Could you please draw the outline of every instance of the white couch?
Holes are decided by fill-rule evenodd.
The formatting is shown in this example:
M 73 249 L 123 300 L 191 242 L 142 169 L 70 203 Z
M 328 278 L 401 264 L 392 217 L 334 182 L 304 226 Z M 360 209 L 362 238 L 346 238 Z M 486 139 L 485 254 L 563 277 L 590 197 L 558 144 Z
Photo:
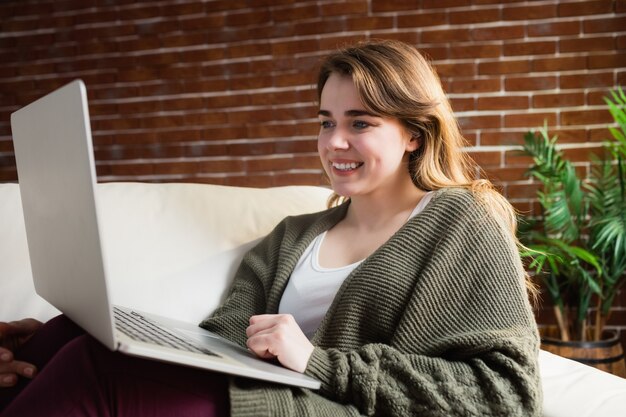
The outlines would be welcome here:
M 299 186 L 259 189 L 193 184 L 108 183 L 97 186 L 100 221 L 107 267 L 112 279 L 111 293 L 115 303 L 157 314 L 197 323 L 215 308 L 223 298 L 235 269 L 244 252 L 285 216 L 324 209 L 329 190 L 323 188 Z M 626 380 L 542 351 L 540 355 L 540 364 L 544 394 L 544 417 L 626 417 Z M 29 316 L 45 321 L 59 312 L 36 295 L 33 290 L 18 184 L 0 184 L 0 322 Z

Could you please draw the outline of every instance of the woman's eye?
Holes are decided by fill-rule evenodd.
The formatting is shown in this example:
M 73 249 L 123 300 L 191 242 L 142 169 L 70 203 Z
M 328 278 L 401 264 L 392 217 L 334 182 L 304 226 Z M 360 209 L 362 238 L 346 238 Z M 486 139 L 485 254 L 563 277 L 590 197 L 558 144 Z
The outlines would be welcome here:
M 320 121 L 320 126 L 324 129 L 326 129 L 332 127 L 332 122 L 328 120 L 324 120 Z
M 360 121 L 358 120 L 353 122 L 353 127 L 357 129 L 364 129 L 370 126 L 370 124 L 364 121 Z

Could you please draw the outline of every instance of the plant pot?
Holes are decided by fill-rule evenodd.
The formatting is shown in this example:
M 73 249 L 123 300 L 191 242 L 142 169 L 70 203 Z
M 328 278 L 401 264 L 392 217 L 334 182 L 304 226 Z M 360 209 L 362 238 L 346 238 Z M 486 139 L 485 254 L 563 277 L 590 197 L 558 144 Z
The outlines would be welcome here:
M 541 347 L 542 349 L 566 358 L 574 360 L 621 377 L 626 379 L 626 362 L 624 356 L 624 351 L 619 338 L 617 331 L 605 331 L 602 340 L 598 341 L 562 341 L 559 337 L 559 331 L 556 326 L 540 327 L 541 341 Z

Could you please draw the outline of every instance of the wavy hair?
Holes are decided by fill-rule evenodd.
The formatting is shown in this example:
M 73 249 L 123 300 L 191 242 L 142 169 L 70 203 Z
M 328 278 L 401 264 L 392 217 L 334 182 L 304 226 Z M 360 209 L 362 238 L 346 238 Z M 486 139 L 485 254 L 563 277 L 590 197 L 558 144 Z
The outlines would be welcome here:
M 332 73 L 350 76 L 366 110 L 376 115 L 398 119 L 412 135 L 420 140 L 420 147 L 409 156 L 409 172 L 416 187 L 428 191 L 449 187 L 462 187 L 470 189 L 487 210 L 516 241 L 517 216 L 513 207 L 495 188 L 488 179 L 478 179 L 481 169 L 462 148 L 467 144 L 462 134 L 435 70 L 416 48 L 398 41 L 380 40 L 359 43 L 332 53 L 323 59 L 319 72 L 317 86 L 318 101 L 320 101 L 323 87 Z M 334 194 L 329 201 L 329 206 L 337 205 L 343 198 Z M 528 283 L 529 288 L 534 295 L 532 284 Z

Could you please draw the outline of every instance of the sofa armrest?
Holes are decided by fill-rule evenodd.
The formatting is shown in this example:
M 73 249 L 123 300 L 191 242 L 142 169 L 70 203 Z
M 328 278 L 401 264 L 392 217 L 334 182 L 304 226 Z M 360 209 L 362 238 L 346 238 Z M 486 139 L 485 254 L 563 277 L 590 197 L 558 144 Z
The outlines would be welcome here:
M 611 417 L 626 416 L 626 379 L 621 378 L 594 368 L 556 355 L 542 350 L 539 357 L 541 378 L 544 396 L 544 417 Z

